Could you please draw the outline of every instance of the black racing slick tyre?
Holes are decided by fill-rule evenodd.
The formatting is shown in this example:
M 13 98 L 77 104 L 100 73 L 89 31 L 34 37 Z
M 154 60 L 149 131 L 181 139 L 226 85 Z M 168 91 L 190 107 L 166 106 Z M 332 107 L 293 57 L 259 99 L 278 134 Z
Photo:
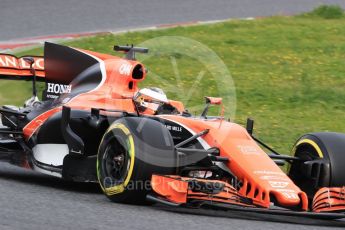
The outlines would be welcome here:
M 296 143 L 293 149 L 293 154 L 303 160 L 300 161 L 294 161 L 288 171 L 289 176 L 294 182 L 298 186 L 307 193 L 308 197 L 312 198 L 317 190 L 323 187 L 333 187 L 331 186 L 339 187 L 345 185 L 345 134 L 329 132 L 324 132 L 320 133 L 313 133 L 302 136 Z
M 166 127 L 159 122 L 148 118 L 130 117 L 126 117 L 115 121 L 108 129 L 105 133 L 99 147 L 97 162 L 97 174 L 100 185 L 105 195 L 112 201 L 121 203 L 138 204 L 146 204 L 146 196 L 151 190 L 150 182 L 152 174 L 170 175 L 176 173 L 176 164 L 177 158 L 172 137 Z

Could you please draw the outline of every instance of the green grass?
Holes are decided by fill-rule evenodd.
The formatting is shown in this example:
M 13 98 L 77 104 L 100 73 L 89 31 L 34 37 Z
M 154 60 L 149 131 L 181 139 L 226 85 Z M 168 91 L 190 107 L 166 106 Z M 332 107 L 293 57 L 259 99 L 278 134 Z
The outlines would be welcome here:
M 292 146 L 297 137 L 307 132 L 318 131 L 332 131 L 345 132 L 345 34 L 345 17 L 329 20 L 311 15 L 292 17 L 274 17 L 250 21 L 235 20 L 217 24 L 175 28 L 143 32 L 134 32 L 117 35 L 107 35 L 89 38 L 67 43 L 72 46 L 106 53 L 115 54 L 112 50 L 113 45 L 130 43 L 139 44 L 149 39 L 164 36 L 180 36 L 193 39 L 209 47 L 223 60 L 230 72 L 236 87 L 237 104 L 233 105 L 226 101 L 227 113 L 236 106 L 236 122 L 244 124 L 247 117 L 252 117 L 256 121 L 255 134 L 282 153 L 289 153 Z M 143 85 L 155 85 L 167 90 L 169 97 L 184 100 L 182 92 L 190 89 L 203 66 L 194 59 L 177 53 L 173 57 L 178 65 L 180 72 L 181 81 L 177 81 L 172 64 L 171 59 L 155 49 L 149 59 L 144 62 L 151 72 Z M 203 95 L 217 96 L 220 92 L 216 85 L 216 81 L 224 76 L 212 77 L 212 66 L 208 67 L 202 80 L 193 94 L 194 98 L 187 103 L 192 107 L 203 103 Z M 22 84 L 13 84 L 1 83 L 0 102 L 5 103 L 18 103 L 28 96 L 30 90 L 24 89 Z M 38 54 L 42 52 L 39 48 L 28 53 Z M 221 83 L 227 90 L 226 83 L 227 79 L 222 79 Z M 221 92 L 220 94 L 228 99 L 231 95 Z M 163 78 L 165 82 L 161 82 L 157 75 Z M 200 106 L 195 111 L 200 111 Z
M 319 17 L 327 19 L 337 19 L 342 18 L 345 16 L 345 12 L 344 11 L 340 6 L 336 5 L 321 5 L 313 10 L 313 11 L 303 14 L 302 15 L 302 16 L 313 17 Z

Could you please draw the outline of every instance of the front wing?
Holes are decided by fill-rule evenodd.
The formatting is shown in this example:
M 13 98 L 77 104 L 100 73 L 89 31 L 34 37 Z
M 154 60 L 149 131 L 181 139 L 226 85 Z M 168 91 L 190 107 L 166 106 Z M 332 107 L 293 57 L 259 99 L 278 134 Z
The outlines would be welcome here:
M 345 188 L 330 188 L 332 189 L 325 188 L 320 190 L 315 196 L 312 211 L 299 211 L 273 206 L 266 208 L 254 205 L 251 199 L 241 196 L 233 186 L 226 182 L 217 180 L 182 177 L 174 175 L 152 175 L 151 184 L 154 193 L 147 196 L 148 200 L 174 207 L 193 208 L 209 208 L 227 211 L 236 211 L 248 213 L 257 213 L 269 215 L 273 215 L 310 218 L 332 220 L 345 218 L 345 202 L 343 192 Z M 338 205 L 329 208 L 333 203 Z M 331 195 L 324 191 L 329 191 L 333 194 Z M 326 200 L 325 196 L 331 197 Z M 323 208 L 316 209 L 315 207 L 323 207 Z M 340 197 L 335 197 L 337 195 Z M 322 205 L 320 206 L 320 201 Z

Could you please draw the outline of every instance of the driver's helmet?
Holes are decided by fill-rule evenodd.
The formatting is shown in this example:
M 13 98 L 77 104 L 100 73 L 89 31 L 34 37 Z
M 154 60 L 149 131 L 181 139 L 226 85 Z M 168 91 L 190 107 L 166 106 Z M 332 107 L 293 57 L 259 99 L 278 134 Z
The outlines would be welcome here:
M 143 112 L 151 114 L 156 114 L 156 113 L 160 106 L 164 104 L 169 102 L 165 93 L 159 88 L 154 87 L 150 87 L 148 88 L 144 88 L 140 90 L 135 94 L 134 99 L 136 105 L 140 112 Z

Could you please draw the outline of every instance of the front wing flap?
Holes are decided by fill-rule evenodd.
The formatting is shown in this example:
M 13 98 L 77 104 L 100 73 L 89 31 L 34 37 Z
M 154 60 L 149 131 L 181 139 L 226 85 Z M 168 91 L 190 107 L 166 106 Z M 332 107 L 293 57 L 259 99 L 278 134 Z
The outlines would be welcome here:
M 228 183 L 223 181 L 197 178 L 182 177 L 174 175 L 152 175 L 151 184 L 154 193 L 147 196 L 149 200 L 173 207 L 190 208 L 216 209 L 226 211 L 235 211 L 247 213 L 254 213 L 266 215 L 299 217 L 328 220 L 341 219 L 345 218 L 345 213 L 335 212 L 335 209 L 322 209 L 322 211 L 314 208 L 312 211 L 298 211 L 272 206 L 268 208 L 261 207 L 254 205 L 251 199 L 241 196 L 235 188 Z M 345 188 L 333 189 L 330 189 L 331 193 L 341 194 L 337 199 L 343 198 L 343 194 L 341 191 L 345 192 Z M 326 191 L 321 190 L 317 192 L 321 194 L 320 198 L 322 198 Z M 314 205 L 318 206 L 320 201 L 314 199 Z M 341 200 L 343 209 L 344 212 L 344 200 Z M 314 197 L 318 197 L 317 193 Z
M 190 178 L 170 175 L 170 176 L 153 175 L 151 181 L 151 185 L 154 192 L 160 197 L 166 200 L 166 201 L 178 204 L 197 204 L 204 201 L 209 201 L 229 204 L 238 205 L 249 207 L 255 207 L 253 204 L 251 199 L 241 196 L 235 188 L 227 182 L 216 180 Z
M 314 212 L 345 212 L 345 186 L 341 187 L 335 187 L 327 188 L 329 187 L 321 188 L 315 195 L 313 201 L 313 206 L 312 208 Z

